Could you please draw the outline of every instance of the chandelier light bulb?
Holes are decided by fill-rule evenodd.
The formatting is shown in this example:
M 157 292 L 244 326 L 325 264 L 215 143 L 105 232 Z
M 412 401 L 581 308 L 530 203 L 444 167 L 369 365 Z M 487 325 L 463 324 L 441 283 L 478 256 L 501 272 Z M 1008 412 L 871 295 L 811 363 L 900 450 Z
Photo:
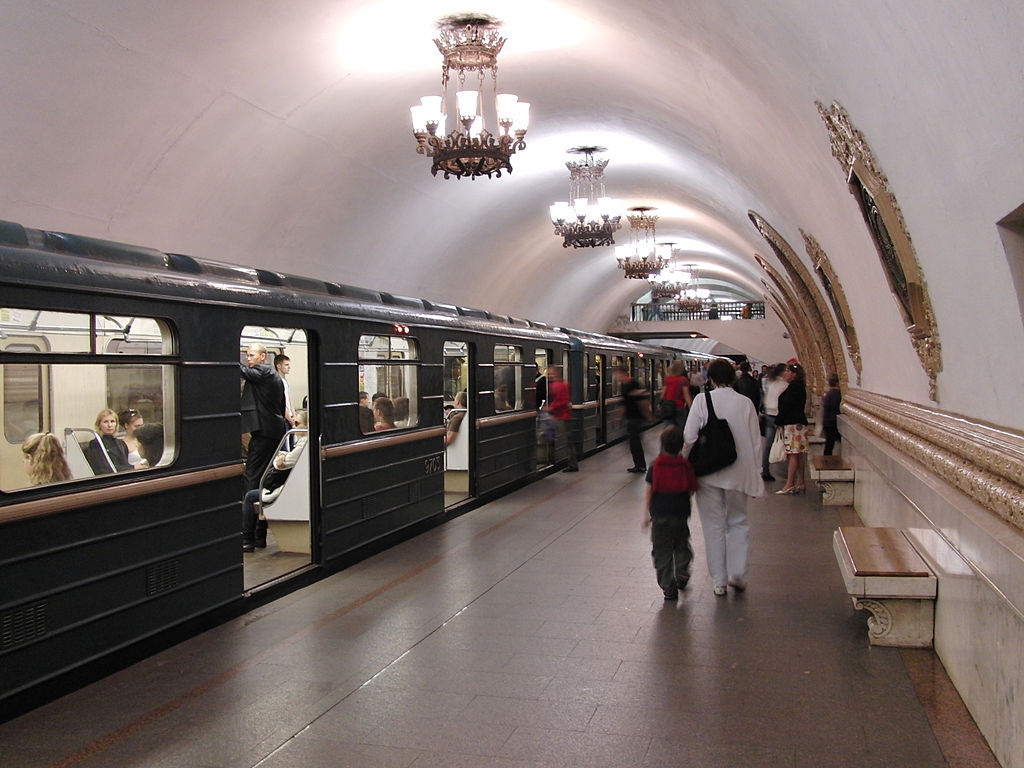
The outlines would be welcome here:
M 529 119 L 530 102 L 525 102 L 517 101 L 514 106 L 513 117 L 513 129 L 517 135 L 520 133 L 525 134 L 528 129 L 529 123 Z

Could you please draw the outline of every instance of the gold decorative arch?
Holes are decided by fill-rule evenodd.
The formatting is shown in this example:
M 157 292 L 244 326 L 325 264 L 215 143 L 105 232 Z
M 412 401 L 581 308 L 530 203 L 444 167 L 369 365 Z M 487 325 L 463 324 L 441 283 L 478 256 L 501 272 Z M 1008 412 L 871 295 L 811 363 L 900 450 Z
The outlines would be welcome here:
M 790 310 L 784 309 L 785 302 L 769 284 L 766 280 L 761 280 L 766 292 L 764 297 L 766 302 L 777 315 L 785 328 L 793 345 L 797 358 L 801 360 L 813 360 L 815 352 L 799 322 L 795 319 L 796 313 Z
M 815 271 L 830 302 L 836 319 L 846 341 L 847 350 L 857 375 L 857 384 L 860 385 L 862 366 L 859 344 L 845 292 L 833 267 L 826 253 L 815 238 L 804 230 L 799 229 L 805 241 L 805 246 Z
M 886 178 L 861 132 L 854 128 L 848 114 L 837 101 L 827 108 L 820 101 L 815 103 L 829 133 L 832 153 L 846 175 L 850 191 L 856 199 L 875 245 L 891 290 L 906 324 L 912 343 L 929 378 L 931 400 L 938 401 L 937 376 L 942 369 L 941 348 L 934 314 L 922 271 L 900 208 Z
M 815 391 L 824 392 L 827 374 L 834 371 L 839 377 L 841 387 L 845 390 L 848 386 L 848 375 L 847 364 L 837 330 L 822 296 L 809 272 L 794 250 L 780 233 L 755 211 L 750 210 L 747 215 L 767 241 L 788 274 L 789 282 L 806 314 L 809 324 L 821 353 L 822 363 L 826 371 Z
M 819 394 L 824 391 L 824 384 L 827 378 L 826 353 L 822 347 L 820 335 L 816 331 L 807 311 L 806 305 L 783 277 L 762 255 L 754 253 L 754 258 L 769 276 L 774 288 L 774 293 L 796 332 L 794 339 L 801 341 L 797 348 L 798 356 L 803 364 L 809 390 Z

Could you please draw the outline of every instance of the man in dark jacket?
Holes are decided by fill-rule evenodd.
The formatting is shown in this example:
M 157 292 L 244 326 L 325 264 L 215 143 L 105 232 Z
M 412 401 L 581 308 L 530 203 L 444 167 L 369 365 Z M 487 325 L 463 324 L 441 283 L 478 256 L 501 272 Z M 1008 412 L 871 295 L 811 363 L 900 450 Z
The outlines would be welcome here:
M 761 399 L 761 388 L 759 384 L 751 375 L 751 367 L 748 361 L 744 361 L 739 364 L 740 375 L 736 380 L 733 385 L 735 391 L 749 398 L 753 403 L 756 413 L 760 413 Z
M 266 362 L 267 351 L 263 344 L 253 343 L 246 350 L 246 364 L 240 364 L 240 375 L 245 382 L 241 397 L 242 433 L 251 433 L 243 477 L 244 492 L 256 488 L 264 471 L 274 457 L 280 440 L 286 432 L 284 385 L 278 373 Z

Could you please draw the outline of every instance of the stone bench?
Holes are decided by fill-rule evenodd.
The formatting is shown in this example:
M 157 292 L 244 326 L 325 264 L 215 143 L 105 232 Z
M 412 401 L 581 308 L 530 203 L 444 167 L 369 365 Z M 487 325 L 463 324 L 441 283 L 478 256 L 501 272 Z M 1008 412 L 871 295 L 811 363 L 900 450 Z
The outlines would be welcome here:
M 811 455 L 809 469 L 810 478 L 818 484 L 823 493 L 822 504 L 827 505 L 838 505 L 849 506 L 854 504 L 854 490 L 855 470 L 840 456 Z
M 937 578 L 901 528 L 841 527 L 834 532 L 833 548 L 854 608 L 869 610 L 873 615 L 868 620 L 869 640 L 872 645 L 923 648 L 932 647 L 934 631 L 934 604 L 937 593 Z

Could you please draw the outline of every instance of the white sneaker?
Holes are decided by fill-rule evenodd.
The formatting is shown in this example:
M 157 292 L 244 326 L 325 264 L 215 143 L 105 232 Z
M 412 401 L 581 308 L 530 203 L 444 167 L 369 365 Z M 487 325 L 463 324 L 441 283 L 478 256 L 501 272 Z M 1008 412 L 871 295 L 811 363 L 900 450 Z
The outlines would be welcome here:
M 715 586 L 713 591 L 716 596 L 725 596 L 727 593 L 727 588 L 724 586 Z

